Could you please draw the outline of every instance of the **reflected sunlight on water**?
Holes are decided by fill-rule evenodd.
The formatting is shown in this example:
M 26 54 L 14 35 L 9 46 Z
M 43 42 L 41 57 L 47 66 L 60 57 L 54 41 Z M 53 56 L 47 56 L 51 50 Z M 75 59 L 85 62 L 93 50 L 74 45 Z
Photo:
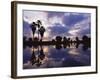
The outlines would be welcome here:
M 77 49 L 71 49 L 68 53 L 72 55 L 79 55 L 80 54 Z

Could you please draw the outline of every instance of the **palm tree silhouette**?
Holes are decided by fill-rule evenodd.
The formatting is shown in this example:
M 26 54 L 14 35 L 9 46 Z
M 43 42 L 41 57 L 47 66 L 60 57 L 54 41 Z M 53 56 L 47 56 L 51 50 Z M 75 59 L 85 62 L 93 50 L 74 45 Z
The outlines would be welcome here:
M 42 25 L 39 30 L 39 32 L 41 36 L 41 40 L 42 40 L 44 35 L 45 29 Z
M 39 38 L 39 28 L 41 27 L 42 23 L 40 20 L 37 20 L 37 24 L 38 30 L 38 40 Z
M 32 31 L 33 35 L 33 39 L 34 39 L 34 35 L 36 30 L 36 23 L 34 22 L 33 21 L 30 27 Z

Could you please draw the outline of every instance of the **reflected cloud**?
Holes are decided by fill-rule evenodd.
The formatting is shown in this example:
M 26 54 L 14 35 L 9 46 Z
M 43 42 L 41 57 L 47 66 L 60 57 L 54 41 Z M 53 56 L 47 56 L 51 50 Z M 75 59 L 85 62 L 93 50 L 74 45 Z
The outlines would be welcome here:
M 78 50 L 76 49 L 71 49 L 71 51 L 70 49 L 68 53 L 72 55 L 79 55 L 80 54 Z
M 33 48 L 29 49 L 31 48 L 26 48 L 25 53 L 24 51 L 24 56 L 23 56 L 24 58 L 23 67 L 24 69 L 28 69 L 43 68 L 52 68 L 57 67 L 55 68 L 60 67 L 68 67 L 81 66 L 90 65 L 91 62 L 90 49 L 89 49 L 85 51 L 83 51 L 82 46 L 83 48 L 82 44 L 81 46 L 78 47 L 80 48 L 74 48 L 76 47 L 72 44 L 70 45 L 74 47 L 69 47 L 63 48 L 59 50 L 57 49 L 53 46 L 39 46 L 38 49 Z M 31 49 L 31 53 L 30 51 Z

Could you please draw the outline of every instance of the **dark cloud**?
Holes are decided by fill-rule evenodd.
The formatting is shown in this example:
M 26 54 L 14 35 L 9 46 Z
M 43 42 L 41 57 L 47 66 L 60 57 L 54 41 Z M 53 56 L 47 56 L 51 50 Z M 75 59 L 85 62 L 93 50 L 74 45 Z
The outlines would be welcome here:
M 75 12 L 48 12 L 48 18 L 54 17 L 54 16 L 62 17 L 63 16 L 63 23 L 65 25 L 65 27 L 62 26 L 61 24 L 58 25 L 58 24 L 54 25 L 55 26 L 49 27 L 50 30 L 51 30 L 51 34 L 52 36 L 57 36 L 58 35 L 62 36 L 62 35 L 69 35 L 70 36 L 70 34 L 68 33 L 69 30 L 71 30 L 72 27 L 74 27 L 76 23 L 77 24 L 77 23 L 80 23 L 80 22 L 88 19 L 90 15 L 89 13 L 75 13 Z M 83 30 L 81 32 L 78 32 L 79 33 L 79 35 L 90 34 L 90 28 L 88 29 Z M 80 26 L 86 27 L 86 26 L 82 26 L 85 25 L 85 24 L 82 25 L 82 24 L 79 24 Z M 86 24 L 87 25 L 87 24 Z
M 31 37 L 30 33 L 31 34 L 30 24 L 27 22 L 23 20 L 23 34 L 24 36 Z
M 49 11 L 48 14 L 48 18 L 50 18 L 56 16 L 61 17 L 59 16 L 64 16 L 64 12 L 57 12 Z
M 72 26 L 77 23 L 87 18 L 85 17 L 87 16 L 83 16 L 87 14 L 81 13 L 80 13 L 76 15 L 72 13 L 70 13 L 70 15 L 64 17 L 63 21 L 65 25 L 70 26 Z
M 83 30 L 78 33 L 81 35 L 86 35 L 91 33 L 90 29 L 85 29 L 87 30 Z
M 53 36 L 65 34 L 67 33 L 69 29 L 68 28 L 63 26 L 60 24 L 55 24 L 54 26 L 50 27 L 47 28 L 50 29 L 52 37 Z
M 23 20 L 23 28 L 25 29 L 29 29 L 30 24 L 27 22 Z

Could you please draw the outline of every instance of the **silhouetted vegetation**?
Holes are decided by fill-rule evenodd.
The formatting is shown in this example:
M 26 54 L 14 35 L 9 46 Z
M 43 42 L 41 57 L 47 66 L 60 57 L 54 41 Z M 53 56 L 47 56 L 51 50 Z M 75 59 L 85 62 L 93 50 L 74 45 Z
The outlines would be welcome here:
M 33 34 L 33 39 L 34 37 L 34 36 L 36 29 L 36 23 L 34 21 L 30 26 L 31 29 Z
M 41 36 L 41 40 L 42 40 L 44 35 L 45 29 L 42 25 L 39 29 L 39 32 Z
M 25 46 L 29 46 L 29 47 L 41 45 L 55 45 L 56 47 L 56 49 L 61 49 L 63 47 L 65 48 L 68 47 L 70 48 L 70 45 L 74 44 L 74 46 L 75 44 L 77 49 L 81 43 L 82 45 L 83 43 L 83 50 L 87 50 L 86 49 L 91 47 L 91 38 L 87 37 L 89 36 L 84 35 L 81 40 L 77 37 L 76 36 L 75 40 L 73 40 L 70 38 L 63 37 L 63 38 L 59 36 L 58 36 L 54 39 L 51 40 L 53 41 L 41 41 L 43 42 L 39 41 L 40 40 L 36 37 L 35 36 L 33 41 L 32 38 L 29 38 L 27 42 L 26 37 L 23 37 L 23 41 L 24 43 L 23 47 L 25 48 Z M 64 46 L 62 46 L 62 45 L 63 45 Z
M 42 41 L 44 35 L 45 29 L 42 25 L 42 22 L 40 20 L 36 20 L 38 21 L 32 23 L 30 26 L 31 29 L 33 34 L 33 41 L 34 39 L 34 35 L 36 31 L 36 28 L 38 28 L 37 32 L 38 30 L 38 39 L 40 39 L 39 37 L 39 33 L 41 37 L 41 41 Z

